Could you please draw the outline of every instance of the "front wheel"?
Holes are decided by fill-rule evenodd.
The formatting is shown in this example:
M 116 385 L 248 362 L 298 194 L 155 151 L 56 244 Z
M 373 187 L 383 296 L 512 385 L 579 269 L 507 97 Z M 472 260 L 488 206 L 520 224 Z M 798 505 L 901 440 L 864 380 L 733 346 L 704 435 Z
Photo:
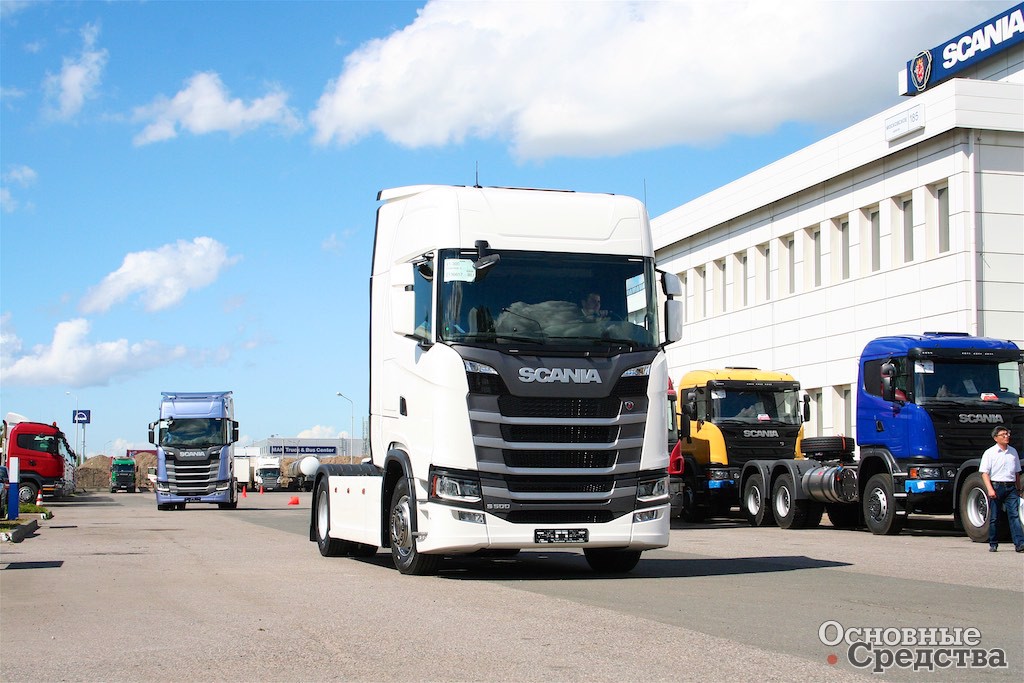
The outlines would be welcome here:
M 959 497 L 959 512 L 965 531 L 972 541 L 978 543 L 988 542 L 989 533 L 989 498 L 981 473 L 975 472 L 966 478 Z
M 691 474 L 687 474 L 683 480 L 682 503 L 681 516 L 684 521 L 692 523 L 699 523 L 704 521 L 706 516 L 706 510 L 697 504 L 697 486 L 696 477 Z
M 18 495 L 19 504 L 32 504 L 36 503 L 39 490 L 38 486 L 34 482 L 28 481 L 23 483 L 19 484 Z
M 759 472 L 750 476 L 745 483 L 742 502 L 742 509 L 746 518 L 751 525 L 756 527 L 773 525 L 775 521 L 771 507 L 768 503 L 766 487 L 763 477 Z
M 603 548 L 584 548 L 584 555 L 592 570 L 598 573 L 609 574 L 628 573 L 637 566 L 641 556 L 641 551 L 616 550 Z
M 391 551 L 395 566 L 402 574 L 421 575 L 429 575 L 435 573 L 440 561 L 440 556 L 422 554 L 417 549 L 412 523 L 415 512 L 408 479 L 404 477 L 398 481 L 391 499 L 389 519 Z
M 864 495 L 863 512 L 866 526 L 874 535 L 894 535 L 899 534 L 905 523 L 906 517 L 897 513 L 897 504 L 894 496 L 892 478 L 888 474 L 882 473 L 873 476 L 868 480 Z

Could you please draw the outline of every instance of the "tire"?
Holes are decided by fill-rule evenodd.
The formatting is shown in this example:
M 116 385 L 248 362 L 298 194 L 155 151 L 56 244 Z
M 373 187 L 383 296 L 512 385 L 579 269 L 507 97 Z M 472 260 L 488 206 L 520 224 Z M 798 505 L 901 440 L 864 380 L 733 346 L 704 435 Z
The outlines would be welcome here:
M 900 533 L 906 521 L 905 516 L 897 515 L 897 506 L 893 491 L 892 479 L 888 474 L 882 473 L 873 476 L 868 480 L 863 499 L 863 511 L 865 523 L 869 530 L 876 535 L 895 535 Z
M 860 526 L 860 510 L 859 506 L 853 504 L 829 503 L 824 506 L 833 527 L 839 529 L 852 529 Z
M 19 504 L 23 503 L 30 504 L 35 504 L 38 495 L 39 489 L 35 482 L 27 481 L 19 484 L 18 495 Z
M 958 503 L 959 514 L 965 531 L 972 541 L 978 543 L 987 543 L 989 531 L 989 500 L 982 476 L 978 471 L 967 477 L 961 490 Z
M 809 499 L 797 500 L 793 476 L 787 473 L 779 476 L 774 484 L 772 496 L 772 505 L 774 516 L 780 528 L 787 529 L 798 529 L 818 526 L 820 522 L 823 510 L 822 504 Z
M 326 477 L 319 482 L 314 498 L 316 509 L 315 523 L 316 527 L 316 539 L 320 554 L 325 557 L 336 557 L 345 555 L 349 549 L 349 542 L 341 539 L 337 539 L 329 537 L 330 525 L 330 502 L 329 489 L 326 483 Z
M 760 473 L 755 473 L 749 477 L 744 485 L 741 508 L 748 522 L 754 527 L 770 526 L 775 523 L 772 507 L 769 502 L 764 479 Z
M 698 506 L 696 502 L 696 478 L 693 474 L 689 474 L 684 477 L 683 484 L 682 498 L 683 502 L 680 515 L 685 522 L 696 523 L 703 522 L 706 517 L 706 509 Z
M 429 575 L 436 572 L 441 558 L 436 555 L 428 555 L 419 553 L 416 547 L 416 540 L 413 534 L 412 523 L 415 512 L 415 498 L 411 495 L 409 480 L 404 477 L 397 482 L 389 508 L 389 521 L 391 554 L 396 567 L 402 574 L 417 575 Z
M 820 437 L 807 437 L 801 440 L 801 452 L 805 454 L 822 453 L 840 453 L 853 452 L 855 445 L 855 440 L 851 437 L 829 436 L 824 436 Z
M 602 548 L 585 548 L 584 553 L 586 560 L 593 571 L 604 574 L 615 574 L 628 573 L 637 566 L 641 556 L 641 551 L 617 550 Z

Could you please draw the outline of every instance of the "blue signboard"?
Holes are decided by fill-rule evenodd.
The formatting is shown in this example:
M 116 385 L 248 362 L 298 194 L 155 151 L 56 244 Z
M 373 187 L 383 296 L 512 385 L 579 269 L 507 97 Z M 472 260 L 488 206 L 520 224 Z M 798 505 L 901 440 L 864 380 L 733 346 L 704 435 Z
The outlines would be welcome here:
M 292 445 L 286 445 L 282 446 L 274 445 L 269 447 L 271 455 L 303 455 L 332 456 L 337 455 L 337 448 L 334 446 L 314 446 L 304 445 L 300 446 Z
M 91 410 L 74 410 L 73 413 L 73 417 L 72 422 L 75 424 L 89 424 L 91 421 Z
M 936 47 L 919 53 L 907 63 L 908 81 L 905 94 L 915 95 L 952 77 L 959 72 L 1012 46 L 1024 41 L 1024 3 L 1021 3 L 983 23 Z

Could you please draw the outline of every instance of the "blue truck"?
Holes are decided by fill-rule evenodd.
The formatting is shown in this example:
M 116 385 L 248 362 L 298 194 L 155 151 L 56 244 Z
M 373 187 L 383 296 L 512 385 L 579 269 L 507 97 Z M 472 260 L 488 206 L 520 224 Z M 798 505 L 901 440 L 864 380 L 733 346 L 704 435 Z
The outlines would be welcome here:
M 988 540 L 988 499 L 978 470 L 982 453 L 994 443 L 990 434 L 995 424 L 1010 427 L 1014 447 L 1024 453 L 1024 406 L 1022 402 L 1022 352 L 1013 342 L 958 333 L 926 332 L 921 335 L 886 336 L 868 342 L 860 357 L 857 388 L 856 439 L 839 436 L 803 438 L 801 459 L 749 461 L 741 473 L 742 506 L 753 524 L 796 528 L 816 526 L 825 512 L 834 527 L 849 528 L 865 525 L 875 535 L 899 534 L 910 514 L 950 515 L 975 543 Z
M 217 504 L 220 509 L 236 509 L 237 499 L 232 456 L 233 445 L 238 439 L 238 424 L 234 419 L 232 391 L 224 392 L 161 392 L 159 420 L 149 425 L 149 441 L 157 447 L 157 469 L 155 486 L 157 506 L 160 510 L 184 509 L 188 503 L 204 503 Z

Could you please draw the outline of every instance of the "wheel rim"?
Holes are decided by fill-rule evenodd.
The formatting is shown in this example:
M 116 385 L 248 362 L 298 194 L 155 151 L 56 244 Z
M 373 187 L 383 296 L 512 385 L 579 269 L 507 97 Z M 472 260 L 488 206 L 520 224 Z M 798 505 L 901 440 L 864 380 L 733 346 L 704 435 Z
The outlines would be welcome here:
M 18 498 L 20 503 L 35 503 L 35 495 L 29 487 L 19 487 L 19 494 Z
M 329 511 L 327 490 L 321 489 L 318 499 L 317 510 L 317 528 L 318 534 L 321 540 L 326 540 L 328 536 L 329 522 Z
M 981 528 L 988 522 L 988 496 L 981 488 L 972 488 L 968 494 L 966 508 L 966 512 L 968 520 L 974 528 Z
M 762 506 L 762 498 L 760 489 L 758 485 L 753 485 L 748 489 L 747 500 L 747 506 L 748 512 L 752 515 L 756 515 L 760 510 Z
M 407 558 L 412 552 L 411 517 L 411 511 L 409 503 L 409 497 L 406 495 L 401 497 L 392 510 L 391 519 L 391 544 L 401 558 Z
M 791 495 L 788 487 L 785 486 L 781 486 L 778 491 L 775 498 L 775 504 L 776 512 L 779 517 L 784 518 L 788 515 L 791 505 Z
M 888 511 L 888 504 L 887 499 L 884 493 L 881 489 L 876 488 L 871 493 L 867 507 L 868 515 L 872 520 L 879 522 L 884 520 Z

